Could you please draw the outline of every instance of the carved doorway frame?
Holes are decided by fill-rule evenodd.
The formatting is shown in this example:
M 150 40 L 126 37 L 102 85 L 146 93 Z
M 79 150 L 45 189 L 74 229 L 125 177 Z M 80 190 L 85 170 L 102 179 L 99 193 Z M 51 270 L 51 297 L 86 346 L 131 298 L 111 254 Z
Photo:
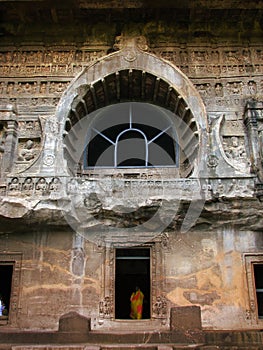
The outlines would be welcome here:
M 128 328 L 129 322 L 134 322 L 134 320 L 119 320 L 115 318 L 115 293 L 116 249 L 128 249 L 133 247 L 146 248 L 150 249 L 151 291 L 151 296 L 149 301 L 150 305 L 150 319 L 140 320 L 139 319 L 138 324 L 143 321 L 147 328 L 147 323 L 150 325 L 154 323 L 159 325 L 161 327 L 167 325 L 167 317 L 168 313 L 167 306 L 167 301 L 164 296 L 165 294 L 165 285 L 164 272 L 165 268 L 164 257 L 165 250 L 167 249 L 167 234 L 162 233 L 149 243 L 145 243 L 132 246 L 118 243 L 116 242 L 104 247 L 104 263 L 102 269 L 101 298 L 99 305 L 99 313 L 100 325 L 108 327 L 120 326 L 120 323 L 124 324 L 126 323 Z
M 253 325 L 257 325 L 261 327 L 262 327 L 263 323 L 263 319 L 260 319 L 258 316 L 257 299 L 255 282 L 254 269 L 254 264 L 263 264 L 263 252 L 261 253 L 245 253 L 243 257 L 244 258 L 246 273 L 248 289 L 249 306 L 246 312 L 247 316 L 247 318 Z
M 21 280 L 22 255 L 22 253 L 11 253 L 13 252 L 8 253 L 8 252 L 4 253 L 0 252 L 0 264 L 5 265 L 13 265 L 13 269 L 11 287 L 10 299 L 10 303 L 8 319 L 6 320 L 6 324 L 7 324 L 11 326 L 17 326 L 18 319 L 19 301 L 19 293 L 21 286 L 20 280 Z

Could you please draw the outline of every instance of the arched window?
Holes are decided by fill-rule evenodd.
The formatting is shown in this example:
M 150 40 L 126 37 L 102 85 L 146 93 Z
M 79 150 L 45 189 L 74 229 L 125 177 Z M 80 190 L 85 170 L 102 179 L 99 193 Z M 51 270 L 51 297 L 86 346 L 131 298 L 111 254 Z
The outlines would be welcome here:
M 128 102 L 115 105 L 102 109 L 97 117 L 95 117 L 88 132 L 84 157 L 84 168 L 102 167 L 125 168 L 156 167 L 178 167 L 179 159 L 178 145 L 176 131 L 171 119 L 158 107 L 147 103 Z

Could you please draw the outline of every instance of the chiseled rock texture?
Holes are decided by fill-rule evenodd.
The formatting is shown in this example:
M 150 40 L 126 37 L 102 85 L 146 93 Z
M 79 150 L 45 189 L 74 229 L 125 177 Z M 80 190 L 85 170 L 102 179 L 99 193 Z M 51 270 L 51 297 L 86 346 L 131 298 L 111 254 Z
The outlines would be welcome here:
M 0 332 L 13 330 L 26 331 L 68 331 L 72 324 L 67 317 L 76 317 L 75 332 L 78 325 L 92 331 L 178 331 L 179 325 L 170 318 L 179 316 L 184 325 L 198 324 L 194 331 L 206 330 L 200 339 L 208 344 L 205 349 L 214 349 L 212 342 L 222 343 L 210 331 L 257 331 L 263 328 L 262 312 L 257 297 L 254 265 L 263 265 L 262 211 L 263 181 L 262 157 L 263 141 L 263 68 L 262 25 L 263 7 L 261 1 L 194 1 L 180 2 L 118 1 L 73 0 L 65 3 L 55 2 L 51 7 L 48 1 L 26 2 L 0 1 L 0 10 L 4 14 L 0 30 L 0 290 L 9 312 L 0 318 Z M 149 251 L 150 262 L 140 278 L 150 280 L 146 297 L 149 313 L 147 319 L 131 322 L 127 317 L 120 320 L 115 316 L 121 308 L 129 307 L 129 298 L 117 299 L 118 288 L 135 280 L 136 265 L 117 272 L 118 250 L 127 249 L 127 254 L 138 247 Z M 118 166 L 119 141 L 126 131 L 131 133 L 125 138 L 127 142 L 134 138 L 134 131 L 147 150 L 143 156 L 144 166 Z M 155 140 L 173 160 L 173 166 L 150 167 L 147 157 Z M 104 151 L 111 163 L 101 167 L 89 165 L 98 162 Z M 240 337 L 226 334 L 225 349 Z M 161 132 L 165 141 L 156 141 Z M 190 310 L 198 311 L 192 319 Z M 126 279 L 119 283 L 120 275 Z M 1 280 L 7 281 L 3 288 Z

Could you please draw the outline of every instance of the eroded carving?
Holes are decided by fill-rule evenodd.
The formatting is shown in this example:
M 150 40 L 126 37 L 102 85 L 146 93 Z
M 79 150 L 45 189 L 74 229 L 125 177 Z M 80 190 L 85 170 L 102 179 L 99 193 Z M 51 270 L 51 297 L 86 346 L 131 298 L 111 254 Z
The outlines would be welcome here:
M 37 153 L 34 146 L 35 146 L 33 141 L 31 140 L 27 140 L 26 142 L 22 143 L 22 146 L 20 143 L 20 149 L 18 159 L 18 161 L 27 162 L 28 162 L 34 159 L 35 158 Z
M 244 142 L 244 138 L 242 137 L 233 136 L 231 137 L 224 137 L 223 140 L 223 145 L 226 156 L 230 159 L 233 164 L 239 168 L 246 168 L 250 165 L 249 164 L 246 153 Z
M 155 318 L 165 318 L 167 315 L 167 301 L 165 297 L 161 295 L 160 295 L 156 297 L 156 300 L 153 306 L 153 313 Z
M 113 310 L 113 303 L 110 297 L 108 296 L 106 296 L 101 302 L 100 300 L 99 307 L 99 314 L 101 318 L 110 318 L 112 314 Z

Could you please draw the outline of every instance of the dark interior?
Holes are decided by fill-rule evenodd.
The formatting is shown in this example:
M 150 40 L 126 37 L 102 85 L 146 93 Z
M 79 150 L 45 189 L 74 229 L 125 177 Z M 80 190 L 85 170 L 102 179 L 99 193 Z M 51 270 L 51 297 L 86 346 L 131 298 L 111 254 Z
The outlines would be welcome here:
M 139 286 L 144 295 L 143 312 L 143 319 L 150 319 L 150 248 L 130 248 L 128 249 L 116 249 L 116 267 L 115 290 L 115 319 L 130 319 L 130 296 L 135 291 L 135 287 Z
M 13 265 L 1 265 L 0 263 L 0 293 L 1 299 L 5 306 L 5 308 L 3 311 L 3 316 L 7 316 L 9 312 L 10 302 L 11 291 L 12 279 L 13 269 Z

